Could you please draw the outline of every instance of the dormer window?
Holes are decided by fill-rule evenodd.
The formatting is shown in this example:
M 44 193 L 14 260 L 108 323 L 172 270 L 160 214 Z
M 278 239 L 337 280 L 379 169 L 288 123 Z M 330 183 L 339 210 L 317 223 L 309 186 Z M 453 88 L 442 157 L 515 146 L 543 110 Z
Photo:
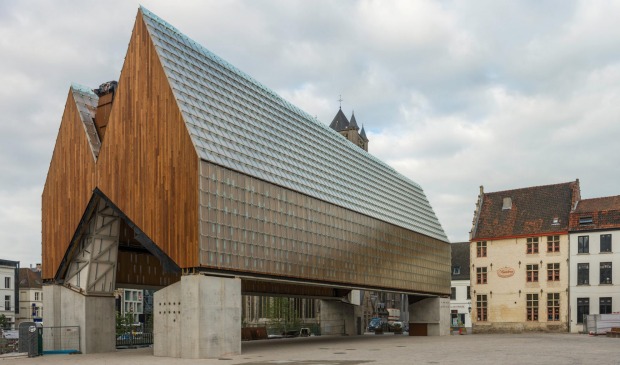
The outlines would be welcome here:
M 587 216 L 589 217 L 580 217 L 579 220 L 579 224 L 581 225 L 592 224 L 593 222 L 593 220 L 591 216 Z
M 455 275 L 460 275 L 460 266 L 453 266 L 452 270 L 452 274 Z
M 512 207 L 512 199 L 509 197 L 505 197 L 507 198 L 503 198 L 503 201 L 502 210 L 510 210 Z
M 552 225 L 559 225 L 560 223 L 560 221 L 558 217 L 554 217 L 552 221 Z

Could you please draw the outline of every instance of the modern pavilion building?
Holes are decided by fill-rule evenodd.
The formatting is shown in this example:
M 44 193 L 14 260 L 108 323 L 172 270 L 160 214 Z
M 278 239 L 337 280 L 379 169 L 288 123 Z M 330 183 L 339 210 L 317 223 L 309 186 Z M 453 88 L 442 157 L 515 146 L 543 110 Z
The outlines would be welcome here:
M 194 41 L 144 8 L 140 8 L 118 83 L 107 83 L 95 91 L 75 84 L 70 88 L 42 198 L 43 239 L 44 319 L 47 326 L 81 325 L 83 353 L 114 350 L 114 289 L 117 285 L 159 288 L 154 298 L 155 355 L 200 358 L 240 352 L 241 294 L 284 295 L 323 299 L 320 318 L 342 320 L 344 333 L 354 334 L 359 331 L 354 309 L 356 289 L 393 291 L 409 295 L 411 321 L 422 333 L 443 334 L 449 331 L 449 304 L 446 297 L 450 294 L 450 244 L 421 187 L 328 127 Z

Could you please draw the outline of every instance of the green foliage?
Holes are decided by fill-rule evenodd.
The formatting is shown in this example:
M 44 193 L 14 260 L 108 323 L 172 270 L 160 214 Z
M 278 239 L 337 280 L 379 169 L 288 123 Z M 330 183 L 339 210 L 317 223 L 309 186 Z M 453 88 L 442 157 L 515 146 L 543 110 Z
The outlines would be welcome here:
M 130 332 L 132 327 L 133 322 L 133 318 L 132 314 L 128 313 L 124 314 L 123 316 L 120 312 L 116 312 L 116 334 L 117 336 L 127 332 Z
M 3 314 L 0 314 L 0 329 L 8 329 L 8 321 L 7 317 Z
M 301 321 L 299 317 L 299 313 L 295 310 L 291 298 L 279 297 L 274 297 L 270 299 L 266 312 L 269 319 L 269 326 L 272 331 L 280 334 L 292 330 L 299 330 L 301 327 Z

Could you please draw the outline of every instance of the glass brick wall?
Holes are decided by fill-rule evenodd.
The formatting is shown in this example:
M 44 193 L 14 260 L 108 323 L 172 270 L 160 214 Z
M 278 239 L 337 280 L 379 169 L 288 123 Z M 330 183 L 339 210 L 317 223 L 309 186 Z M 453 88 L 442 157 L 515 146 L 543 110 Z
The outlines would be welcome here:
M 209 268 L 349 284 L 371 287 L 441 294 L 448 294 L 450 285 L 450 247 L 447 243 L 352 211 L 201 160 L 200 183 L 200 265 Z

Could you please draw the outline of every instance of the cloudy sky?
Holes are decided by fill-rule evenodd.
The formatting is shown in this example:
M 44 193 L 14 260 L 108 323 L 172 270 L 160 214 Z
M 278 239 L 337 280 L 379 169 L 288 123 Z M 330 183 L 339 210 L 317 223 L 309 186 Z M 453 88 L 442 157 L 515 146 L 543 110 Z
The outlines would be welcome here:
M 422 186 L 451 241 L 467 241 L 480 184 L 491 191 L 580 180 L 583 198 L 620 195 L 620 36 L 618 30 L 619 1 L 315 1 L 145 1 L 141 4 L 195 40 L 328 125 L 338 110 L 340 94 L 345 115 L 355 111 L 356 120 L 365 126 L 370 142 L 369 151 Z M 96 87 L 102 82 L 118 79 L 139 3 L 125 0 L 91 1 L 10 1 L 0 1 L 0 258 L 21 261 L 23 267 L 41 261 L 40 200 L 70 82 Z

